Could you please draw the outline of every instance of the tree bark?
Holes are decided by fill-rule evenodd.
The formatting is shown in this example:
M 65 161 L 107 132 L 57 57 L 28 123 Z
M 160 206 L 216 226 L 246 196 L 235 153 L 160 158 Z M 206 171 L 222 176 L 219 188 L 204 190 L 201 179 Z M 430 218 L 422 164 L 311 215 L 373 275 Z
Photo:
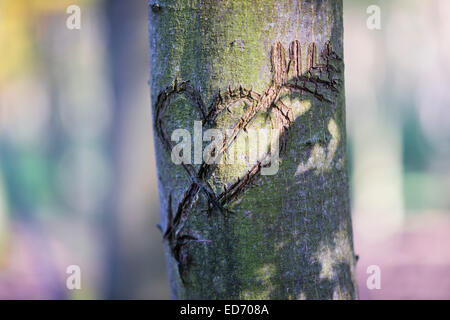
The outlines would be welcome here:
M 352 299 L 357 297 L 354 274 L 355 264 L 349 203 L 345 124 L 342 1 L 308 0 L 249 1 L 239 0 L 165 0 L 156 2 L 149 0 L 151 95 L 154 124 L 162 230 L 173 299 Z M 194 137 L 194 121 L 202 121 L 202 131 L 212 128 L 229 130 L 224 142 L 216 145 L 216 155 L 235 150 L 238 161 L 231 163 L 223 161 L 216 165 L 206 163 L 177 165 L 170 159 L 174 142 L 169 138 L 175 129 L 187 129 Z M 272 155 L 279 152 L 279 162 L 265 154 L 253 161 L 248 155 L 252 150 L 248 129 L 273 128 L 277 134 L 268 148 Z M 263 175 L 262 170 L 273 163 L 279 163 L 279 170 L 273 175 Z M 209 142 L 203 142 L 200 146 L 203 150 Z

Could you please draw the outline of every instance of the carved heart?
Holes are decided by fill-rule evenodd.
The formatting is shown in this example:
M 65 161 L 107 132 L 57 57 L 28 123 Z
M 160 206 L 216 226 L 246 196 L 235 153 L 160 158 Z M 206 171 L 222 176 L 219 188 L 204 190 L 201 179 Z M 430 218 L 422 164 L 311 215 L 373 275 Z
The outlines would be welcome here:
M 321 87 L 337 92 L 338 79 L 333 79 L 333 73 L 338 70 L 330 63 L 330 59 L 339 59 L 332 50 L 329 41 L 322 52 L 323 64 L 317 64 L 315 58 L 317 49 L 314 43 L 310 44 L 308 50 L 308 63 L 306 75 L 302 75 L 301 52 L 299 41 L 295 40 L 289 45 L 289 61 L 286 65 L 285 51 L 281 43 L 277 42 L 272 49 L 271 58 L 273 75 L 271 83 L 262 94 L 241 87 L 234 89 L 228 88 L 226 92 L 217 94 L 208 109 L 204 102 L 199 91 L 191 85 L 189 81 L 179 82 L 175 79 L 173 85 L 160 92 L 155 103 L 155 124 L 156 132 L 169 154 L 174 146 L 165 130 L 163 119 L 164 114 L 172 98 L 177 95 L 184 95 L 199 110 L 203 125 L 214 125 L 219 114 L 228 110 L 234 104 L 241 101 L 248 101 L 250 106 L 242 117 L 233 125 L 231 135 L 227 136 L 216 156 L 223 155 L 235 141 L 238 135 L 250 125 L 258 111 L 273 112 L 274 120 L 278 127 L 280 139 L 280 152 L 285 148 L 287 130 L 294 120 L 292 110 L 281 102 L 280 97 L 283 90 L 290 92 L 296 91 L 313 95 L 317 99 L 330 103 L 332 102 L 317 90 Z M 164 238 L 170 241 L 175 259 L 181 264 L 186 258 L 181 250 L 186 241 L 194 241 L 199 239 L 191 234 L 183 234 L 181 230 L 187 218 L 187 211 L 192 205 L 199 191 L 203 192 L 211 205 L 223 213 L 229 212 L 224 206 L 236 197 L 260 172 L 263 161 L 271 154 L 267 153 L 244 175 L 223 192 L 217 196 L 207 181 L 216 169 L 217 165 L 210 165 L 203 162 L 197 171 L 193 165 L 184 163 L 181 164 L 189 176 L 191 183 L 178 207 L 174 217 L 172 210 L 172 197 L 169 195 L 168 214 L 168 224 L 164 232 Z

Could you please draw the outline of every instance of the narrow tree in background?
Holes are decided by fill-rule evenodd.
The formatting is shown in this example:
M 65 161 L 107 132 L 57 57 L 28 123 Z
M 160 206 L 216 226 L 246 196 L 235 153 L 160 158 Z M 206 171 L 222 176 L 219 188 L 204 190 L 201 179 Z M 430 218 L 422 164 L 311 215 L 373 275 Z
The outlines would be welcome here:
M 354 276 L 355 263 L 349 203 L 345 124 L 342 1 L 308 0 L 249 1 L 239 0 L 169 0 L 159 1 L 149 0 L 151 91 L 161 213 L 161 226 L 169 271 L 171 291 L 174 298 L 225 299 L 356 299 Z M 171 140 L 174 130 L 188 129 L 192 137 L 201 137 L 200 133 L 212 128 L 228 130 L 224 140 L 216 143 L 209 154 L 216 157 L 222 156 L 220 164 L 196 163 L 198 149 L 205 150 L 213 144 L 204 135 L 200 147 L 195 139 L 183 142 L 193 163 L 175 164 L 172 160 L 172 148 L 179 142 Z M 277 135 L 267 147 L 268 152 L 254 158 L 249 156 L 255 147 L 250 141 L 249 129 L 272 128 Z M 264 175 L 263 170 L 273 164 L 280 165 L 275 175 Z M 279 162 L 271 156 L 279 152 Z M 235 161 L 227 161 L 235 154 Z

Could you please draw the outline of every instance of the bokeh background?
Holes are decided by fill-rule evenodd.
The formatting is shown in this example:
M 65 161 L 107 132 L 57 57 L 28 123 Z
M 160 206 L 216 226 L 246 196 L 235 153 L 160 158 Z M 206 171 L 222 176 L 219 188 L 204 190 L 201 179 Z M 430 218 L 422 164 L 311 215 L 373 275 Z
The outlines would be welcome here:
M 0 299 L 48 299 L 169 298 L 168 284 L 159 231 L 156 227 L 159 218 L 148 79 L 147 0 L 0 0 Z M 362 299 L 450 299 L 450 105 L 450 0 L 344 0 L 347 116 L 351 180 L 351 193 L 356 252 L 359 256 L 357 271 L 359 292 Z M 82 290 L 66 290 L 66 267 L 74 264 L 80 266 L 82 273 Z M 81 7 L 81 30 L 66 29 L 67 7 L 73 3 Z M 366 284 L 369 265 L 378 265 L 381 271 L 381 290 L 368 290 Z M 369 30 L 366 25 L 369 5 L 378 5 L 381 10 L 381 30 Z

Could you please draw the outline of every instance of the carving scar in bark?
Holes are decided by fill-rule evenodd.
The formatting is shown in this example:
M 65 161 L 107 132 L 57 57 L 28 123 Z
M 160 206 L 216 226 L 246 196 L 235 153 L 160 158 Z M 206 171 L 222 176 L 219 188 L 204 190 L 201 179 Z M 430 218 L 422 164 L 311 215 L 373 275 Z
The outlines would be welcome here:
M 296 40 L 290 43 L 287 63 L 285 50 L 281 43 L 277 42 L 273 47 L 271 53 L 271 60 L 273 77 L 271 83 L 263 93 L 259 93 L 241 86 L 233 89 L 229 87 L 223 92 L 218 92 L 208 108 L 204 102 L 199 91 L 188 81 L 179 82 L 175 79 L 173 85 L 160 92 L 155 103 L 155 128 L 158 136 L 165 148 L 170 155 L 173 145 L 165 129 L 163 121 L 163 116 L 173 97 L 177 95 L 184 95 L 199 110 L 203 125 L 214 126 L 217 116 L 225 111 L 230 112 L 230 107 L 237 102 L 244 101 L 250 105 L 244 115 L 233 125 L 231 134 L 225 139 L 216 154 L 218 158 L 227 151 L 242 131 L 245 131 L 259 111 L 273 112 L 273 126 L 278 128 L 280 140 L 280 154 L 285 150 L 288 131 L 289 127 L 294 120 L 291 108 L 283 103 L 280 99 L 281 94 L 288 92 L 296 92 L 307 95 L 311 95 L 320 101 L 334 104 L 323 92 L 337 93 L 341 81 L 333 76 L 341 71 L 331 62 L 342 60 L 333 52 L 330 42 L 326 43 L 321 54 L 322 64 L 316 62 L 317 51 L 316 44 L 312 43 L 308 46 L 307 67 L 303 71 L 300 41 Z M 262 165 L 271 154 L 267 153 L 252 166 L 247 173 L 220 194 L 216 194 L 207 181 L 215 171 L 217 165 L 203 162 L 198 170 L 190 164 L 181 163 L 191 182 L 175 212 L 172 212 L 172 195 L 168 199 L 168 223 L 162 235 L 169 243 L 173 255 L 178 264 L 180 276 L 183 281 L 183 274 L 190 262 L 190 258 L 183 249 L 184 245 L 190 241 L 204 241 L 197 236 L 183 231 L 183 227 L 188 217 L 190 209 L 196 200 L 200 191 L 207 197 L 209 204 L 208 213 L 213 207 L 224 214 L 228 213 L 227 204 L 238 197 L 260 173 Z

